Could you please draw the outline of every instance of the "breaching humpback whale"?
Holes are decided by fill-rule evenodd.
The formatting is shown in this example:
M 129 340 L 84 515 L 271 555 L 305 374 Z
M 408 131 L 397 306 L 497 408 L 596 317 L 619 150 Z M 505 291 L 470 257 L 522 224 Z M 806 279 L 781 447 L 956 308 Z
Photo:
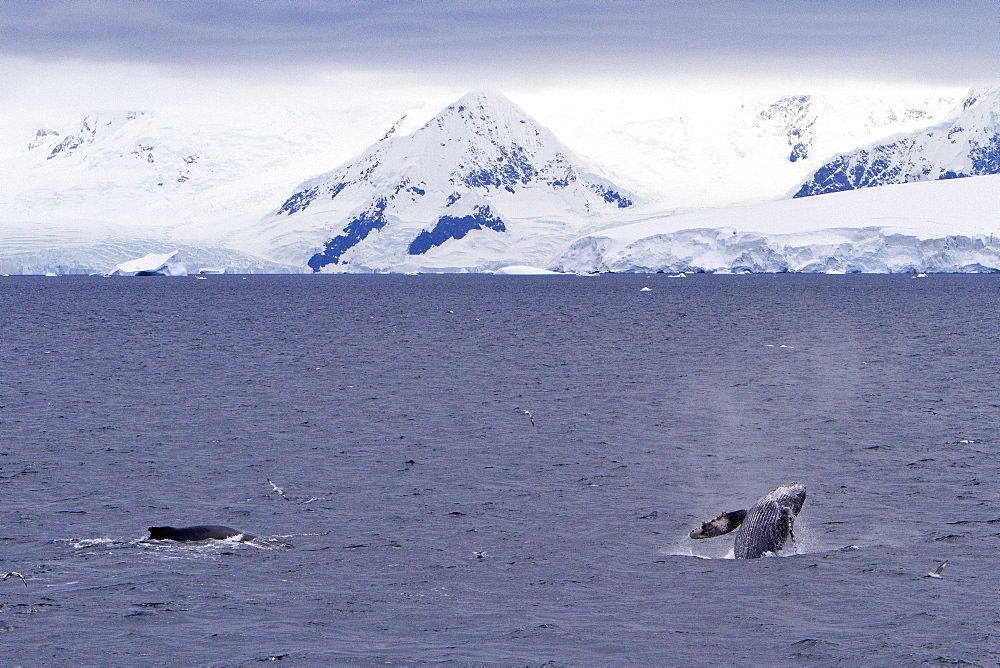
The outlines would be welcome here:
M 736 530 L 735 538 L 734 555 L 736 559 L 749 559 L 762 557 L 767 552 L 775 553 L 782 549 L 789 536 L 794 540 L 793 529 L 794 519 L 803 506 L 806 496 L 805 486 L 794 483 L 774 489 L 748 510 L 739 510 L 725 513 L 689 533 L 692 539 L 712 538 Z
M 246 541 L 254 540 L 254 536 L 229 527 L 218 525 L 197 525 L 199 526 L 182 527 L 178 528 L 166 526 L 148 528 L 150 540 L 198 541 L 210 539 L 226 539 L 238 536 L 244 536 L 241 540 Z

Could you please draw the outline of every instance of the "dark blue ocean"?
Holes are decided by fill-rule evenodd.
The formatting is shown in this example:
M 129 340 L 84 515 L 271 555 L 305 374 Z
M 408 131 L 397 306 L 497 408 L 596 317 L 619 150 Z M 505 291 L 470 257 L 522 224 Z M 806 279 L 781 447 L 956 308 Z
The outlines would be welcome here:
M 222 276 L 178 278 L 0 277 L 0 572 L 21 572 L 0 584 L 0 664 L 245 664 L 274 659 L 298 665 L 349 663 L 908 665 L 1000 662 L 1000 277 L 987 275 L 877 276 L 814 275 L 533 277 L 465 276 Z M 779 557 L 733 561 L 731 537 L 692 542 L 687 532 L 721 512 L 747 507 L 774 487 L 792 482 L 804 483 L 809 495 L 796 523 L 796 544 Z M 145 541 L 147 526 L 225 524 L 259 536 L 254 541 L 181 544 Z M 941 578 L 924 577 L 947 559 Z

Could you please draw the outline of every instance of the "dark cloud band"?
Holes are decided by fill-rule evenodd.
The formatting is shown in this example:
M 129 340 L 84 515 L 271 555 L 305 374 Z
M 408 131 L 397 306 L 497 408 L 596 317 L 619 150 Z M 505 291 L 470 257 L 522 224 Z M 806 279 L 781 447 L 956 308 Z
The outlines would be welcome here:
M 354 68 L 422 69 L 427 68 L 576 71 L 591 68 L 605 75 L 618 69 L 729 68 L 883 69 L 888 73 L 928 77 L 959 76 L 998 64 L 1000 5 L 993 0 L 910 0 L 903 2 L 772 0 L 749 2 L 694 0 L 337 0 L 35 0 L 0 4 L 0 53 L 19 56 L 121 60 L 167 63 L 263 66 L 313 63 Z

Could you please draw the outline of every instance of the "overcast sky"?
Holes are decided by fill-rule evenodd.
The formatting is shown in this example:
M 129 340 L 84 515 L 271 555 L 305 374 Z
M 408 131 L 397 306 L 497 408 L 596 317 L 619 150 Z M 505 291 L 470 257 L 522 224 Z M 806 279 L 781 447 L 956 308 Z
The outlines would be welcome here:
M 62 127 L 97 109 L 152 109 L 190 116 L 241 119 L 266 107 L 309 112 L 332 124 L 363 117 L 381 126 L 393 120 L 369 118 L 373 109 L 400 115 L 409 108 L 437 109 L 473 89 L 494 89 L 529 103 L 540 113 L 544 104 L 627 109 L 658 109 L 664 96 L 691 95 L 709 100 L 714 95 L 798 94 L 825 89 L 880 94 L 894 87 L 956 97 L 970 87 L 1000 83 L 1000 0 L 294 0 L 0 0 L 0 156 L 22 147 L 39 126 Z
M 0 63 L 73 60 L 97 63 L 143 63 L 182 69 L 219 69 L 250 74 L 328 69 L 389 71 L 424 78 L 481 78 L 489 83 L 523 79 L 542 81 L 585 75 L 642 77 L 675 74 L 698 76 L 813 76 L 915 81 L 963 86 L 994 82 L 1000 77 L 1000 1 L 991 0 L 770 0 L 736 2 L 727 0 L 5 0 L 0 5 Z

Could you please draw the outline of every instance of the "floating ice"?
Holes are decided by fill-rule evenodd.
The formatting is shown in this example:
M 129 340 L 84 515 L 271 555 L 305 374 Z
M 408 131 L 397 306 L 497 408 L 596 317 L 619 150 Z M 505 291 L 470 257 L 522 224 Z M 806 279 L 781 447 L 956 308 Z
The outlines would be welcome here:
M 510 265 L 495 270 L 493 274 L 502 275 L 558 275 L 560 272 L 551 271 L 543 268 L 525 265 Z
M 110 272 L 111 275 L 124 276 L 187 276 L 187 271 L 184 265 L 174 260 L 180 251 L 176 250 L 171 252 L 158 254 L 150 253 L 140 258 L 120 263 Z

